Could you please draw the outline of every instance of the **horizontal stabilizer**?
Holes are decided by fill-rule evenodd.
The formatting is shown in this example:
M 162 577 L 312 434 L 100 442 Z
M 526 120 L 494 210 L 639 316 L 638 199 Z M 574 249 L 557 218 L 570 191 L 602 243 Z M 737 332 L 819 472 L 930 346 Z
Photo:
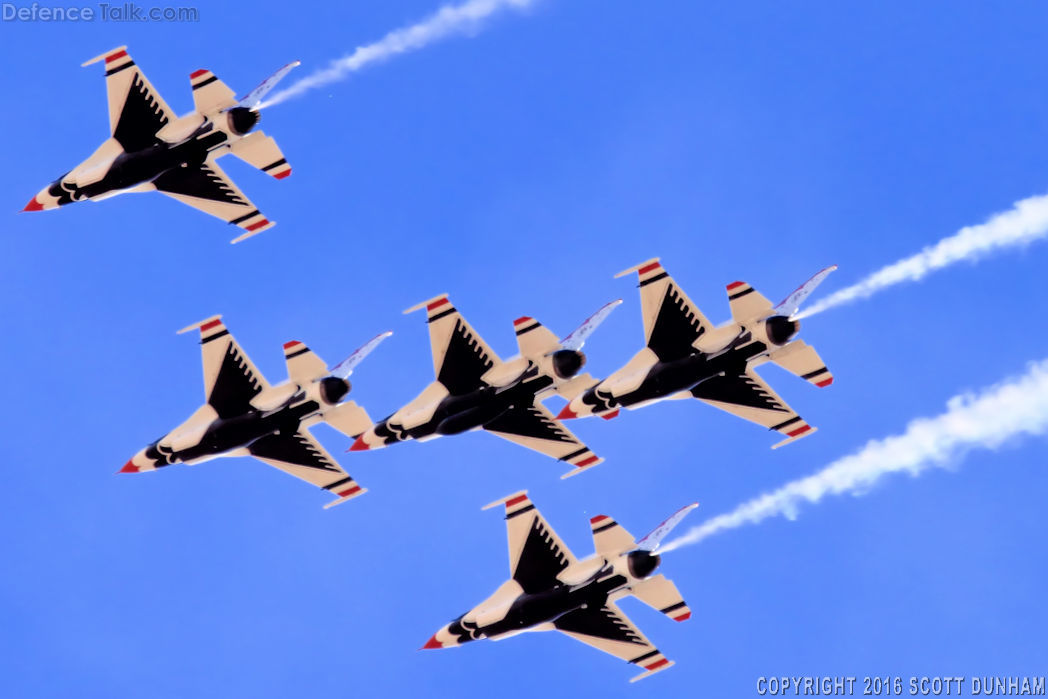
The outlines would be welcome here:
M 240 100 L 236 105 L 252 109 L 262 106 L 262 102 L 265 96 L 294 68 L 300 65 L 300 61 L 295 60 L 283 66 L 263 81 Z
M 832 265 L 819 271 L 800 286 L 775 307 L 774 312 L 781 315 L 792 317 L 796 315 L 805 300 L 828 275 L 837 269 L 837 265 Z
M 384 340 L 392 335 L 392 331 L 387 331 L 372 338 L 363 345 L 352 352 L 347 358 L 330 368 L 330 373 L 334 376 L 341 378 L 347 378 L 352 374 L 356 367 L 365 358 Z
M 660 574 L 635 584 L 632 589 L 633 595 L 649 606 L 679 622 L 685 621 L 691 617 L 691 611 L 681 596 L 674 583 Z
M 590 520 L 596 554 L 608 558 L 625 552 L 635 547 L 635 541 L 633 536 L 613 519 L 606 515 L 597 515 Z
M 203 115 L 213 113 L 234 106 L 236 102 L 235 93 L 209 70 L 201 69 L 190 74 L 195 111 Z
M 769 360 L 786 370 L 802 378 L 819 387 L 824 387 L 833 383 L 833 376 L 819 356 L 815 349 L 801 340 L 797 340 L 770 354 Z
M 736 281 L 726 286 L 731 314 L 734 322 L 741 325 L 768 315 L 772 315 L 772 303 L 747 283 L 742 281 Z
M 370 428 L 373 423 L 365 409 L 352 401 L 346 401 L 324 412 L 324 421 L 329 425 L 351 439 L 355 439 Z
M 288 177 L 292 171 L 275 140 L 261 131 L 257 131 L 250 134 L 233 145 L 230 152 L 238 158 L 277 179 L 282 179 Z
M 327 374 L 327 365 L 306 345 L 299 341 L 289 341 L 283 345 L 289 378 L 300 385 L 305 385 Z
M 521 356 L 536 361 L 547 354 L 560 349 L 560 343 L 554 334 L 535 319 L 524 315 L 514 321 L 514 327 Z

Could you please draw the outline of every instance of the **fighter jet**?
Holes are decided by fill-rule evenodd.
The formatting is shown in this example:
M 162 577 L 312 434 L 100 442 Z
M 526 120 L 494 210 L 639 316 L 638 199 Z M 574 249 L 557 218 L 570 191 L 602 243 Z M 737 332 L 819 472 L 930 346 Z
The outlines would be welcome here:
M 350 477 L 307 430 L 322 421 L 353 439 L 372 424 L 365 410 L 352 401 L 344 400 L 352 388 L 348 378 L 359 363 L 391 332 L 380 334 L 352 353 L 347 359 L 330 368 L 304 344 L 294 340 L 283 345 L 290 380 L 277 386 L 269 385 L 217 315 L 180 330 L 179 334 L 199 329 L 204 372 L 205 404 L 181 425 L 137 453 L 119 472 L 124 473 L 151 471 L 177 463 L 196 464 L 219 457 L 248 455 L 339 496 L 324 508 L 343 503 L 367 492 Z
M 351 451 L 374 449 L 413 439 L 421 441 L 481 428 L 498 436 L 576 467 L 563 476 L 575 475 L 604 461 L 585 446 L 539 401 L 555 392 L 569 399 L 597 381 L 587 374 L 577 375 L 587 359 L 580 350 L 588 337 L 621 300 L 605 305 L 562 341 L 530 316 L 513 321 L 521 355 L 503 363 L 460 314 L 445 294 L 405 310 L 407 314 L 425 307 L 436 379 L 418 397 L 362 434 L 351 447 Z
M 697 503 L 680 509 L 639 542 L 612 518 L 601 514 L 590 520 L 596 554 L 579 562 L 529 500 L 525 490 L 488 505 L 484 510 L 504 503 L 510 555 L 510 578 L 491 597 L 435 633 L 421 649 L 449 648 L 480 639 L 499 640 L 528 631 L 555 630 L 642 668 L 644 672 L 632 678 L 631 683 L 673 666 L 674 662 L 667 659 L 620 610 L 616 602 L 629 594 L 680 623 L 692 615 L 673 582 L 661 575 L 653 575 L 661 560 L 656 550 L 663 539 Z
M 298 62 L 287 64 L 241 99 L 209 70 L 198 70 L 190 74 L 195 111 L 179 118 L 170 109 L 122 46 L 83 63 L 83 67 L 104 60 L 109 116 L 110 136 L 89 158 L 39 192 L 22 211 L 41 211 L 84 200 L 99 200 L 123 193 L 155 190 L 241 228 L 244 232 L 231 242 L 236 243 L 276 225 L 264 217 L 215 162 L 228 152 L 279 180 L 291 175 L 291 169 L 273 138 L 254 130 L 260 118 L 259 107 L 263 98 Z
M 821 388 L 831 384 L 834 378 L 812 346 L 794 338 L 801 326 L 794 317 L 803 301 L 836 266 L 821 270 L 776 306 L 745 282 L 739 281 L 726 285 L 732 321 L 715 328 L 675 283 L 657 257 L 617 274 L 617 278 L 636 271 L 638 275 L 646 343 L 627 365 L 571 400 L 557 416 L 561 419 L 599 415 L 607 419 L 617 416 L 621 408 L 635 409 L 666 399 L 694 398 L 786 436 L 771 448 L 776 448 L 814 433 L 815 429 L 788 406 L 755 372 L 756 367 L 769 361 Z

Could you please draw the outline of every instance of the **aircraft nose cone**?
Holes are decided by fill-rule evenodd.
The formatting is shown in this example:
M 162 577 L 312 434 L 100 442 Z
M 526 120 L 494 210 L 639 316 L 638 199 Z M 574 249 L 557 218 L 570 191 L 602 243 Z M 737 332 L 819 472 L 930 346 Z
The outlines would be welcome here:
M 359 451 L 368 450 L 371 448 L 364 439 L 364 435 L 362 433 L 356 440 L 352 446 L 350 447 L 348 451 Z
M 564 420 L 573 419 L 579 416 L 571 409 L 571 405 L 569 402 L 558 414 L 556 419 Z
M 129 460 L 120 470 L 119 473 L 138 473 L 140 470 L 138 466 L 133 463 L 133 460 Z
M 444 647 L 444 646 L 437 638 L 435 633 L 420 649 L 440 649 Z
M 38 200 L 35 195 L 24 208 L 22 211 L 25 212 L 29 212 L 40 211 L 44 209 L 44 206 Z

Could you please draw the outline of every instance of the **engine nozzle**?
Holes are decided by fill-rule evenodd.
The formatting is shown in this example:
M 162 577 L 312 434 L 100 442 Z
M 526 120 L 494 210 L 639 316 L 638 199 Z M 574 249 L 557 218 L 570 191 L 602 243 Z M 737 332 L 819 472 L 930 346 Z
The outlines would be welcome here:
M 661 563 L 661 556 L 642 550 L 636 550 L 629 553 L 627 557 L 628 568 L 631 575 L 637 579 L 644 579 L 650 576 Z
M 586 355 L 578 350 L 562 349 L 554 352 L 551 357 L 553 369 L 559 379 L 567 379 L 576 375 L 586 363 Z
M 780 346 L 785 344 L 793 338 L 799 330 L 800 325 L 799 322 L 782 315 L 776 315 L 769 318 L 765 321 L 765 332 L 769 341 L 774 344 Z
M 234 107 L 228 111 L 228 123 L 231 130 L 238 135 L 242 136 L 246 134 L 256 126 L 260 119 L 260 114 L 257 110 L 244 107 Z
M 329 405 L 334 405 L 340 402 L 351 390 L 351 384 L 348 380 L 332 376 L 328 376 L 320 380 L 320 388 L 319 392 L 322 400 Z

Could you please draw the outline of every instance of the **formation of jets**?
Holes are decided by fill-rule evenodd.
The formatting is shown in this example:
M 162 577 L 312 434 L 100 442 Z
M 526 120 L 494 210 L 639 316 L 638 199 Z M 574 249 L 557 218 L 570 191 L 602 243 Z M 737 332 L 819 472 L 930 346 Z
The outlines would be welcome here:
M 377 335 L 337 365 L 329 366 L 299 340 L 284 343 L 288 380 L 275 386 L 268 383 L 217 315 L 180 330 L 199 332 L 206 400 L 186 421 L 134 455 L 119 472 L 138 473 L 230 456 L 251 456 L 333 494 L 327 508 L 366 493 L 308 430 L 324 421 L 353 441 L 348 451 L 372 451 L 394 444 L 482 430 L 571 465 L 566 478 L 604 462 L 563 424 L 564 420 L 593 416 L 608 418 L 665 400 L 694 398 L 782 435 L 775 448 L 813 434 L 816 429 L 790 408 L 754 370 L 768 361 L 821 388 L 834 379 L 814 348 L 797 338 L 799 306 L 835 267 L 823 268 L 777 306 L 741 280 L 727 285 L 731 321 L 714 327 L 677 285 L 656 257 L 617 275 L 637 273 L 645 343 L 628 363 L 601 381 L 581 371 L 586 363 L 583 344 L 622 300 L 607 303 L 561 340 L 531 316 L 513 320 L 519 355 L 502 361 L 443 293 L 408 310 L 425 310 L 435 378 L 417 397 L 377 423 L 349 397 L 351 373 L 391 332 Z M 172 112 L 122 46 L 83 64 L 104 63 L 111 136 L 86 160 L 37 193 L 23 210 L 39 211 L 128 192 L 157 191 L 241 228 L 234 243 L 273 227 L 215 162 L 229 153 L 280 180 L 292 171 L 274 140 L 256 129 L 264 96 L 297 64 L 290 62 L 240 99 L 209 70 L 190 73 L 195 110 L 179 118 Z M 595 554 L 576 560 L 523 490 L 488 506 L 505 506 L 512 575 L 491 597 L 439 630 L 422 648 L 445 648 L 480 639 L 500 639 L 526 631 L 556 630 L 643 668 L 638 680 L 673 665 L 622 612 L 615 602 L 630 594 L 679 622 L 691 614 L 673 582 L 654 573 L 660 562 L 659 543 L 695 505 L 684 507 L 639 541 L 607 515 L 591 518 Z M 543 403 L 554 395 L 567 402 L 556 417 Z

